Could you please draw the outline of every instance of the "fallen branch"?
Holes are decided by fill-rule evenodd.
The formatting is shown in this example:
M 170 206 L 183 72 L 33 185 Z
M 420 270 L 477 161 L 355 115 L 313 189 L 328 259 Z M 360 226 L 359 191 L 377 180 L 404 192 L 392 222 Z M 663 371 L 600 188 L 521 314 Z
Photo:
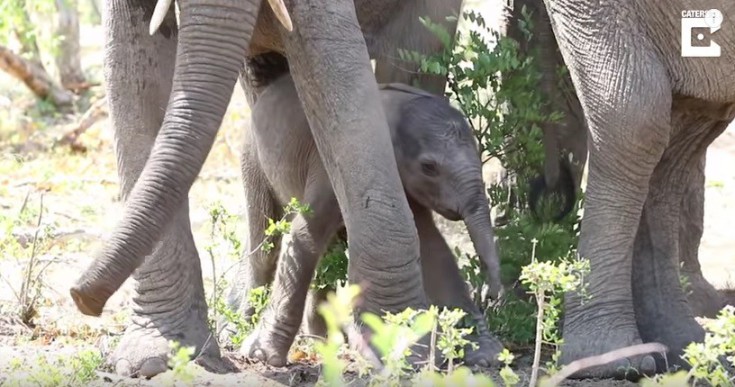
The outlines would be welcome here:
M 70 83 L 64 84 L 64 88 L 71 91 L 76 94 L 80 94 L 82 92 L 94 87 L 100 86 L 102 84 L 99 82 L 92 82 L 84 81 L 86 82 Z
M 541 384 L 545 387 L 549 386 L 553 387 L 557 386 L 568 377 L 581 370 L 610 363 L 619 359 L 657 352 L 664 353 L 669 349 L 664 345 L 659 343 L 646 343 L 617 349 L 606 353 L 577 360 L 570 363 Z
M 83 178 L 85 177 L 74 178 L 67 176 L 62 176 L 58 177 L 53 177 L 47 180 L 29 179 L 23 180 L 18 182 L 13 185 L 14 188 L 18 188 L 26 186 L 49 185 L 55 185 L 75 183 L 78 184 L 113 185 L 119 184 L 117 180 L 105 178 Z
M 72 105 L 73 101 L 73 94 L 57 85 L 45 70 L 33 64 L 33 63 L 14 53 L 4 46 L 0 45 L 0 70 L 4 71 L 22 82 L 40 99 L 48 100 L 57 107 L 67 107 Z
M 82 238 L 96 240 L 103 239 L 103 234 L 89 230 L 77 228 L 79 229 L 58 229 L 53 231 L 48 235 L 46 237 L 55 242 L 64 242 L 73 238 Z M 13 231 L 12 235 L 23 249 L 24 248 L 34 241 L 36 237 L 35 231 L 28 230 Z
M 86 147 L 79 142 L 79 137 L 83 134 L 98 121 L 107 117 L 108 115 L 107 104 L 106 97 L 103 97 L 90 106 L 90 107 L 82 116 L 78 123 L 70 125 L 64 130 L 64 134 L 55 141 L 54 146 L 58 146 L 69 145 L 73 151 L 86 152 Z

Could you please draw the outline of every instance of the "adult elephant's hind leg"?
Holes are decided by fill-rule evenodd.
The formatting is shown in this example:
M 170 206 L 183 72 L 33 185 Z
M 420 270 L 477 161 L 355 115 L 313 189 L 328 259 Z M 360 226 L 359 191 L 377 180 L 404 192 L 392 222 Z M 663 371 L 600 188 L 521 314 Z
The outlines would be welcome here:
M 195 346 L 197 355 L 204 360 L 218 360 L 220 355 L 216 342 L 207 326 L 207 307 L 204 296 L 200 263 L 190 230 L 188 203 L 184 203 L 164 235 L 163 239 L 135 273 L 135 290 L 131 322 L 110 360 L 119 374 L 148 377 L 167 371 L 168 341 L 177 341 L 183 346 Z M 151 37 L 147 31 L 155 2 L 127 0 L 110 0 L 106 9 L 106 39 L 105 60 L 107 89 L 111 118 L 115 131 L 115 143 L 122 196 L 126 198 L 141 173 L 162 122 L 171 88 L 177 39 L 174 14 L 172 9 L 159 32 Z
M 681 238 L 686 238 L 680 226 L 683 200 L 687 195 L 690 184 L 700 177 L 699 167 L 708 145 L 725 129 L 727 123 L 698 122 L 678 129 L 651 179 L 651 188 L 643 212 L 634 248 L 633 281 L 634 304 L 641 338 L 646 342 L 659 342 L 669 347 L 668 365 L 688 366 L 680 357 L 685 347 L 692 341 L 702 341 L 705 332 L 695 320 L 680 283 L 679 272 L 680 254 L 691 253 L 681 249 Z M 665 371 L 666 363 L 663 358 L 658 358 L 658 371 Z
M 555 30 L 584 108 L 590 132 L 589 174 L 579 247 L 579 256 L 590 260 L 591 271 L 585 282 L 589 299 L 583 300 L 577 292 L 566 294 L 565 313 L 561 363 L 565 363 L 641 343 L 634 311 L 631 284 L 633 243 L 649 188 L 649 180 L 664 150 L 671 132 L 670 121 L 671 92 L 665 68 L 657 59 L 652 48 L 645 41 L 627 42 L 634 36 L 645 36 L 633 32 L 615 37 L 584 34 L 573 36 L 577 20 L 565 20 L 563 24 L 556 25 Z M 621 360 L 578 372 L 574 377 L 616 377 L 639 378 L 641 372 L 648 374 L 656 370 L 653 356 L 645 355 Z M 599 57 L 608 58 L 605 62 L 594 61 L 591 56 L 581 54 L 585 47 L 597 47 Z M 581 45 L 580 40 L 585 38 L 591 40 Z

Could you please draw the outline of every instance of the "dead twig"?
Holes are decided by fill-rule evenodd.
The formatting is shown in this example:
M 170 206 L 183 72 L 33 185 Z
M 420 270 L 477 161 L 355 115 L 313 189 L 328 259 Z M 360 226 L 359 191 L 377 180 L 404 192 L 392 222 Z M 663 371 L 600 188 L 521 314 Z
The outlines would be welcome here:
M 82 82 L 68 83 L 63 85 L 65 89 L 69 90 L 76 94 L 80 94 L 80 93 L 89 89 L 95 87 L 102 85 L 98 82 L 94 82 L 84 81 Z
M 44 268 L 40 271 L 34 279 L 32 279 L 34 268 L 36 264 L 38 249 L 39 234 L 41 230 L 44 206 L 43 205 L 43 193 L 40 196 L 40 208 L 32 245 L 30 259 L 26 268 L 25 277 L 21 284 L 19 303 L 21 308 L 21 319 L 25 324 L 29 325 L 36 312 L 35 308 L 35 304 L 39 296 L 39 291 L 30 296 L 32 285 L 37 285 L 41 275 L 50 263 L 47 263 Z
M 669 350 L 665 345 L 658 343 L 646 343 L 617 349 L 606 353 L 577 360 L 570 363 L 555 374 L 546 381 L 541 383 L 545 387 L 551 387 L 558 386 L 564 380 L 573 374 L 581 370 L 610 363 L 619 359 L 657 352 L 664 353 Z
M 47 184 L 56 185 L 70 183 L 88 184 L 89 183 L 97 185 L 114 185 L 118 184 L 117 180 L 102 178 L 73 178 L 66 176 L 59 176 L 61 177 L 56 177 L 45 180 L 29 179 L 20 181 L 14 184 L 13 187 L 17 188 L 30 185 L 34 185 Z
M 85 146 L 79 142 L 79 137 L 98 121 L 108 116 L 107 104 L 106 97 L 101 98 L 91 105 L 89 109 L 85 112 L 77 123 L 69 125 L 62 135 L 55 141 L 54 146 L 62 146 L 66 145 L 70 146 L 73 151 L 84 152 L 87 150 Z

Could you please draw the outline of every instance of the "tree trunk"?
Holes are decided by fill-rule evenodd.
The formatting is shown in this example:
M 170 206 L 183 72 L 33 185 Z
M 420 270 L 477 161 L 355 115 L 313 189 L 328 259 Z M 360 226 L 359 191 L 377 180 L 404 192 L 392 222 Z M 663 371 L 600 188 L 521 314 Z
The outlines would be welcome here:
M 55 57 L 55 62 L 59 72 L 59 76 L 62 86 L 69 90 L 75 91 L 83 88 L 86 83 L 84 74 L 81 67 L 80 51 L 79 22 L 76 0 L 54 0 L 57 11 L 57 19 L 55 35 L 61 38 Z
M 43 67 L 12 52 L 4 46 L 0 45 L 0 70 L 4 71 L 21 81 L 39 98 L 48 100 L 59 108 L 71 105 L 73 100 L 72 94 L 56 85 L 52 79 Z

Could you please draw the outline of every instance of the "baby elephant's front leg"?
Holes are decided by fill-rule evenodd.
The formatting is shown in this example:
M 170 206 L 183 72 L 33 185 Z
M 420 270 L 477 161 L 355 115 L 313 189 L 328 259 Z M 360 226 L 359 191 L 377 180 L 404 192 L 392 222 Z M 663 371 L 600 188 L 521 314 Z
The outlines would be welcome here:
M 306 187 L 303 202 L 311 207 L 310 214 L 297 214 L 292 221 L 290 233 L 282 239 L 281 250 L 270 299 L 257 328 L 246 340 L 241 349 L 245 356 L 257 359 L 273 366 L 285 366 L 288 352 L 302 321 L 306 295 L 320 257 L 324 252 L 328 243 L 341 225 L 341 215 L 339 206 L 331 190 L 331 186 L 325 174 L 321 179 L 308 179 L 311 183 Z
M 475 329 L 470 339 L 478 345 L 477 349 L 466 348 L 465 364 L 472 365 L 488 366 L 497 362 L 497 356 L 502 349 L 502 345 L 489 331 L 484 315 L 472 300 L 466 284 L 462 278 L 454 255 L 433 221 L 431 211 L 424 207 L 415 203 L 411 203 L 420 243 L 423 283 L 426 284 L 425 290 L 431 304 L 441 307 L 454 308 L 462 308 L 471 318 Z

